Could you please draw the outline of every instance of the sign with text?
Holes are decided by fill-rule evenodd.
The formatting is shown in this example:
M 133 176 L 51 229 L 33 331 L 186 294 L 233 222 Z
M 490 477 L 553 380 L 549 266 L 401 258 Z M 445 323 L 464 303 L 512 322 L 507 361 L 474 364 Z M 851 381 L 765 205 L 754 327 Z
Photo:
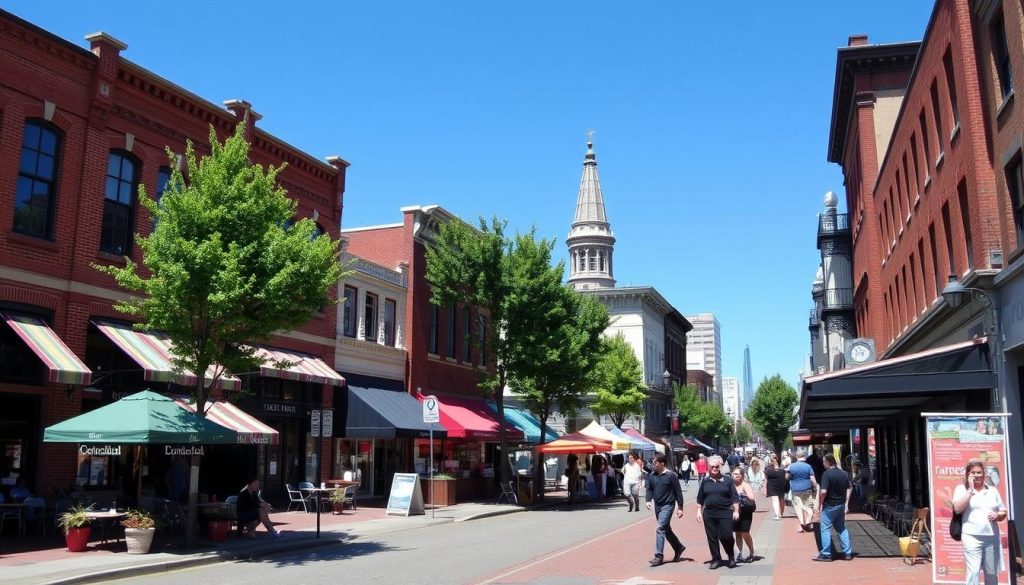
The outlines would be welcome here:
M 965 468 L 969 460 L 980 460 L 985 468 L 985 481 L 988 488 L 996 489 L 1008 509 L 1009 476 L 1007 467 L 1006 414 L 957 414 L 925 413 L 926 421 L 929 472 L 931 489 L 931 523 L 934 542 L 932 548 L 933 583 L 965 583 L 966 575 L 962 543 L 952 539 L 949 534 L 949 526 L 952 516 L 952 497 L 957 485 L 963 485 L 966 477 Z M 998 524 L 1003 567 L 998 576 L 998 584 L 1009 585 L 1008 525 L 1004 522 Z
M 393 479 L 385 515 L 420 515 L 425 513 L 424 503 L 418 474 L 412 473 L 395 473 Z
M 429 395 L 424 398 L 422 403 L 423 413 L 423 423 L 439 423 L 439 403 L 436 397 L 437 396 Z
M 311 423 L 311 427 L 310 436 L 315 438 L 319 438 L 321 434 L 321 411 L 318 409 L 313 409 L 310 411 Z
M 323 437 L 333 437 L 333 409 L 324 409 L 322 416 L 322 431 Z

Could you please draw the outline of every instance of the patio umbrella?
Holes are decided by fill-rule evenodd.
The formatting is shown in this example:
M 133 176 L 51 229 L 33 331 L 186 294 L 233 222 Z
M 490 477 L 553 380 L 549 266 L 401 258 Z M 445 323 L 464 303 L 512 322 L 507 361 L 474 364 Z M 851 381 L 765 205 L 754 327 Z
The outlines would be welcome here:
M 236 432 L 197 415 L 181 407 L 171 398 L 146 390 L 123 398 L 117 401 L 46 428 L 44 434 L 44 442 L 143 444 L 233 444 L 238 440 Z
M 613 447 L 609 450 L 628 450 L 631 446 L 631 440 L 627 438 L 623 438 L 612 433 L 596 422 L 592 421 L 589 425 L 580 431 L 581 434 L 602 440 L 611 442 Z
M 614 448 L 611 442 L 584 435 L 580 433 L 573 433 L 565 435 L 558 439 L 538 446 L 538 451 L 542 453 L 596 453 L 610 451 Z

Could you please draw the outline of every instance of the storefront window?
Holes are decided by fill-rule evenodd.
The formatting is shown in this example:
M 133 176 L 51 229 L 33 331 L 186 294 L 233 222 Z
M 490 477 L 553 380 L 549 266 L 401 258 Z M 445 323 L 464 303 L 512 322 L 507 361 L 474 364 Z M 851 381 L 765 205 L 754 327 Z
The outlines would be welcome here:
M 318 459 L 316 449 L 316 445 L 317 439 L 306 434 L 305 457 L 305 471 L 304 476 L 306 481 L 315 482 L 318 478 Z

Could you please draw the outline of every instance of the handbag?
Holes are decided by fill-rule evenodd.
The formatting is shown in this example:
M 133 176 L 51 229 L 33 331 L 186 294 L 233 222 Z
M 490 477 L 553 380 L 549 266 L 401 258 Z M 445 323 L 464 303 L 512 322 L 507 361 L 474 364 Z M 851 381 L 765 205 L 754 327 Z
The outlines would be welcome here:
M 756 502 L 752 499 L 743 494 L 740 494 L 739 499 L 739 508 L 742 513 L 753 513 L 756 509 Z
M 949 533 L 951 538 L 957 541 L 960 541 L 962 536 L 962 513 L 954 513 L 949 524 Z

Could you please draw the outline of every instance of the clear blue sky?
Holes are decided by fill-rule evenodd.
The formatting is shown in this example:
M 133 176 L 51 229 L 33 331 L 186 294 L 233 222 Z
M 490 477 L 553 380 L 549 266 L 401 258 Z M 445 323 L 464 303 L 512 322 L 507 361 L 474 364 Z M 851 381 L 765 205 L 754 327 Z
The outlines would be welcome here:
M 721 323 L 724 374 L 741 377 L 743 344 L 750 344 L 754 381 L 778 372 L 795 385 L 809 347 L 810 287 L 818 262 L 814 230 L 824 191 L 833 189 L 844 198 L 840 168 L 825 161 L 837 49 L 850 34 L 865 33 L 876 43 L 921 40 L 933 5 L 923 0 L 753 3 L 528 1 L 518 2 L 103 2 L 7 0 L 3 8 L 83 47 L 83 35 L 102 29 L 129 45 L 123 56 L 215 103 L 232 98 L 247 99 L 264 117 L 258 125 L 317 157 L 336 154 L 351 162 L 342 225 L 353 227 L 400 221 L 399 206 L 436 203 L 466 218 L 499 215 L 520 231 L 536 225 L 541 236 L 557 239 L 560 259 L 574 209 L 587 129 L 592 129 L 610 221 L 616 236 L 616 276 L 620 285 L 654 285 L 683 313 L 714 312 Z

